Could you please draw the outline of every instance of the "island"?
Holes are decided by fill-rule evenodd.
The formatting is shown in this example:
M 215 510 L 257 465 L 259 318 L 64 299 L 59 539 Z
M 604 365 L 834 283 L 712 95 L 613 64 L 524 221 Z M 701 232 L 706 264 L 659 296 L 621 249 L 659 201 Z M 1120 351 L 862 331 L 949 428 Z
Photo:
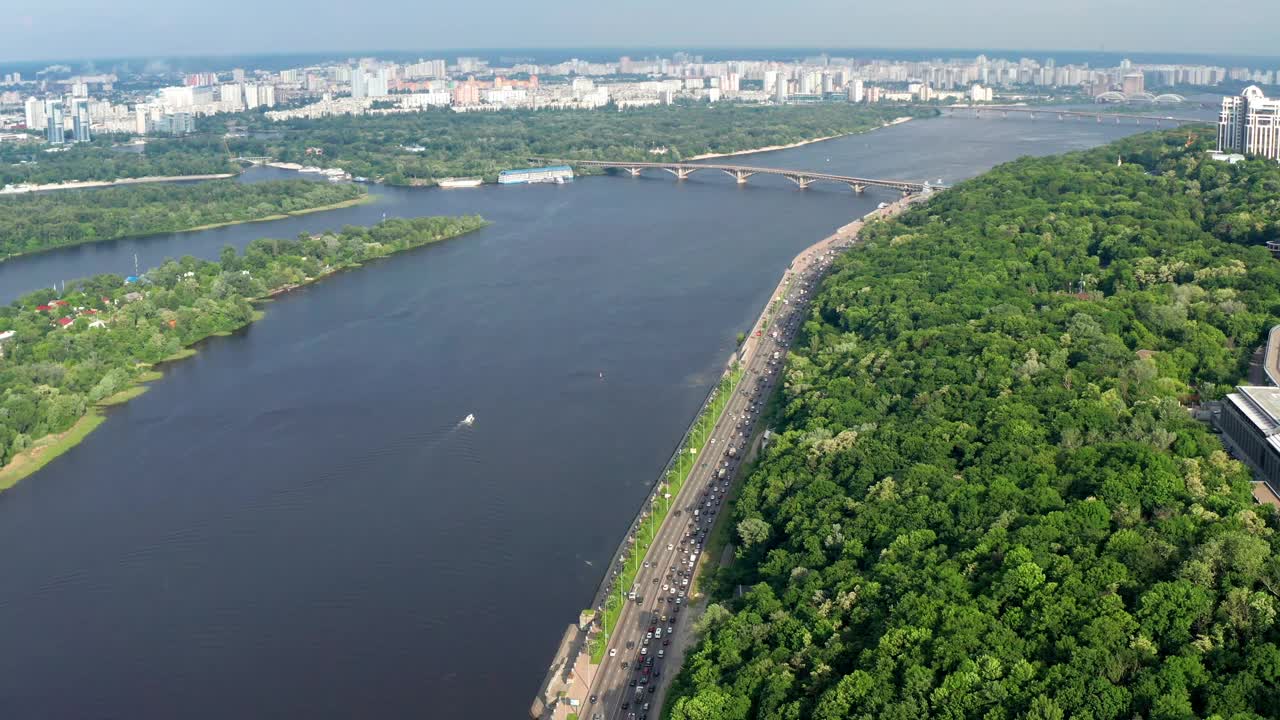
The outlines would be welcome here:
M 206 229 L 225 225 L 279 219 L 292 215 L 335 209 L 368 201 L 370 197 L 362 186 L 293 180 L 243 183 L 225 179 L 194 184 L 168 184 L 7 195 L 0 195 L 0 259 L 77 244 L 165 233 Z
M 146 389 L 144 384 L 160 377 L 156 364 L 193 354 L 192 346 L 205 338 L 239 329 L 260 317 L 255 301 L 291 290 L 347 268 L 475 231 L 487 223 L 479 216 L 389 219 L 371 227 L 355 227 L 291 240 L 255 239 L 241 255 L 228 246 L 216 262 L 188 257 L 166 263 L 135 278 L 104 274 L 69 284 L 59 295 L 48 291 L 32 293 L 0 309 L 0 464 L 0 491 L 12 486 L 79 442 L 105 419 L 100 408 L 131 399 Z

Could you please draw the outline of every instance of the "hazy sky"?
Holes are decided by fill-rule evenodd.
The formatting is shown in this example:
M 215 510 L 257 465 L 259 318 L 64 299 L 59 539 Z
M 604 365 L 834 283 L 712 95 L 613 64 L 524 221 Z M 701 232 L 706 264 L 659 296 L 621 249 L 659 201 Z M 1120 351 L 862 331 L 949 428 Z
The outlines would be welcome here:
M 0 13 L 0 60 L 391 49 L 533 47 L 903 47 L 1065 49 L 1278 55 L 1275 30 L 1280 24 L 1280 0 L 1217 0 L 1208 4 L 1191 0 L 921 0 L 861 2 L 854 0 L 352 0 L 220 0 L 213 2 L 162 0 L 68 0 L 64 2 L 13 2 Z

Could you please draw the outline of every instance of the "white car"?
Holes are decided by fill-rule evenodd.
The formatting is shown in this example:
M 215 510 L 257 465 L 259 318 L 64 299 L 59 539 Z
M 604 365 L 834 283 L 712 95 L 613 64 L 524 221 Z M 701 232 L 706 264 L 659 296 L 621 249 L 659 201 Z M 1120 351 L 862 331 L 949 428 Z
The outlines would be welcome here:
M 609 657 L 616 657 L 617 653 L 617 649 L 615 648 L 611 648 L 609 652 Z

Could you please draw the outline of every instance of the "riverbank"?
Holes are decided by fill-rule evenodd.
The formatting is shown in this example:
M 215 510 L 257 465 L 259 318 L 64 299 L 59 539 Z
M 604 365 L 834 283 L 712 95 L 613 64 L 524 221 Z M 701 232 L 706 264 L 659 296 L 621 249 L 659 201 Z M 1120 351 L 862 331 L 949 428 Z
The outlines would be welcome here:
M 366 192 L 362 196 L 335 203 L 261 217 L 207 224 L 193 227 L 159 231 L 138 235 L 96 239 L 89 239 L 82 242 L 56 245 L 20 253 L 12 253 L 0 258 L 0 263 L 19 258 L 26 257 L 73 247 L 107 241 L 144 239 L 152 236 L 194 232 L 246 224 L 281 220 L 321 212 L 331 211 L 373 202 L 375 199 L 373 195 Z
M 684 161 L 694 161 L 730 157 L 783 150 L 792 149 L 853 135 L 861 134 L 911 121 L 913 118 L 904 116 L 865 130 L 831 135 L 805 140 L 783 145 L 776 145 L 723 153 L 707 153 L 685 158 Z
M 193 338 L 174 353 L 154 364 L 144 363 L 137 366 L 133 377 L 123 388 L 110 396 L 90 405 L 85 413 L 67 431 L 44 436 L 32 442 L 31 446 L 15 455 L 0 471 L 0 492 L 10 488 L 39 470 L 59 456 L 77 445 L 105 420 L 104 409 L 125 403 L 147 392 L 147 384 L 164 376 L 158 365 L 188 358 L 197 354 L 196 346 L 209 338 L 228 335 L 261 319 L 265 313 L 256 309 L 246 322 L 231 327 L 212 330 Z M 252 303 L 263 303 L 282 293 L 310 285 L 343 271 L 360 267 L 373 260 L 393 257 L 408 251 L 464 235 L 484 227 L 488 223 L 479 218 L 479 224 L 452 233 L 407 243 L 386 253 L 334 265 L 313 277 L 272 289 L 260 297 L 246 298 Z M 111 332 L 109 328 L 97 332 Z
M 152 234 L 167 234 L 173 232 L 192 232 L 230 226 L 287 219 L 319 212 L 323 212 L 361 205 L 374 202 L 375 197 L 367 192 L 359 197 L 335 203 L 252 219 L 229 221 L 204 225 L 180 230 L 167 231 Z M 147 237 L 145 236 L 132 236 L 136 237 Z
M 627 614 L 639 612 L 647 621 L 649 610 L 619 598 L 630 587 L 644 592 L 650 586 L 638 561 L 644 558 L 644 567 L 665 567 L 683 558 L 674 556 L 674 544 L 680 541 L 680 528 L 668 521 L 667 511 L 683 508 L 700 492 L 719 482 L 712 474 L 714 467 L 690 461 L 673 468 L 670 462 L 660 475 L 653 497 L 675 497 L 669 505 L 645 503 L 615 555 L 622 560 L 616 577 L 607 571 L 593 600 L 595 606 L 581 613 L 578 623 L 567 628 L 529 712 L 536 720 L 567 720 L 571 707 L 561 700 L 577 700 L 581 708 L 591 694 L 615 703 L 626 691 L 629 675 L 613 654 L 606 658 L 606 649 L 626 642 Z M 756 390 L 766 399 L 772 392 L 770 361 L 786 351 L 787 321 L 795 317 L 811 295 L 791 295 L 793 281 L 820 278 L 830 266 L 831 254 L 852 247 L 866 223 L 892 217 L 931 195 L 916 195 L 896 201 L 844 225 L 793 257 L 743 343 L 730 358 L 720 386 L 713 391 L 678 447 L 675 458 L 694 458 L 718 439 L 725 441 L 716 448 L 725 448 L 734 443 L 734 417 L 745 410 L 750 399 L 737 392 L 740 379 L 754 375 L 765 384 Z M 657 689 L 650 702 L 657 712 L 693 636 L 690 628 L 697 609 L 705 605 L 705 597 L 693 591 L 699 586 L 695 570 L 687 596 L 689 613 L 670 637 L 664 680 L 655 682 Z M 741 466 L 734 465 L 728 481 L 738 485 L 742 474 Z M 779 316 L 782 336 L 766 331 Z M 727 508 L 722 507 L 719 521 L 723 523 Z M 659 491 L 664 477 L 670 484 Z M 709 554 L 699 553 L 700 564 Z M 755 436 L 754 423 L 747 435 Z M 666 607 L 659 603 L 654 612 Z
M 154 183 L 211 180 L 232 178 L 236 176 L 233 172 L 214 174 L 171 176 L 147 176 L 136 178 L 124 178 L 108 181 L 73 181 L 60 183 L 7 185 L 0 189 L 0 195 L 62 190 L 83 189 Z

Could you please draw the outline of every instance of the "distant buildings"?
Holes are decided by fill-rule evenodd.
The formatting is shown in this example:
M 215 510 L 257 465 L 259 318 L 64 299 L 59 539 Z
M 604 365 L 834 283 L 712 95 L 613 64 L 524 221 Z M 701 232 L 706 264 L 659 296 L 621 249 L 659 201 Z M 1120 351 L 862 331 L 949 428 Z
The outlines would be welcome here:
M 59 145 L 65 143 L 65 120 L 62 102 L 61 100 L 46 101 L 46 139 L 49 144 Z
M 985 87 L 979 84 L 974 84 L 970 89 L 969 96 L 969 100 L 974 103 L 991 102 L 994 97 L 993 88 Z
M 28 97 L 24 104 L 24 113 L 25 125 L 28 130 L 43 130 L 46 126 L 46 109 L 44 100 L 36 97 Z
M 89 104 L 87 100 L 83 99 L 76 99 L 73 104 L 73 114 L 72 118 L 73 128 L 73 141 L 78 143 L 91 141 Z
M 1266 98 L 1260 89 L 1255 86 L 1249 86 L 1239 96 L 1223 98 L 1219 122 L 1218 141 L 1218 152 L 1234 152 L 1280 160 L 1280 100 Z

